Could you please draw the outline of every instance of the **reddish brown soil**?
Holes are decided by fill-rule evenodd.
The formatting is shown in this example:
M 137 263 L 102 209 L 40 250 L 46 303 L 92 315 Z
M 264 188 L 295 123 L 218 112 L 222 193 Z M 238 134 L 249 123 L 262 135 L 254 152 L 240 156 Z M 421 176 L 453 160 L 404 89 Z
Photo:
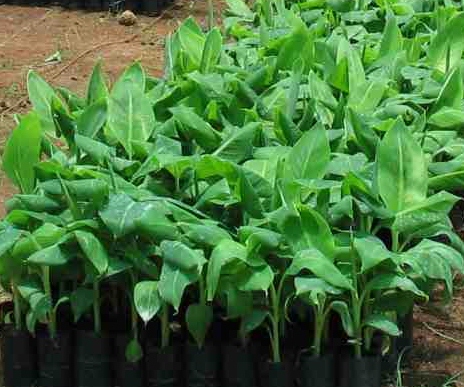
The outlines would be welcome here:
M 163 44 L 165 35 L 174 30 L 181 20 L 192 14 L 203 23 L 206 16 L 206 1 L 199 0 L 195 1 L 179 0 L 174 8 L 170 9 L 160 20 L 139 15 L 137 25 L 132 27 L 124 27 L 118 24 L 115 18 L 105 13 L 91 13 L 79 11 L 65 11 L 59 8 L 30 8 L 0 5 L 0 154 L 1 156 L 6 137 L 14 126 L 13 113 L 22 112 L 30 108 L 26 102 L 6 113 L 7 108 L 13 106 L 25 96 L 25 77 L 29 69 L 35 69 L 54 85 L 66 86 L 82 94 L 86 87 L 88 77 L 96 60 L 103 58 L 105 70 L 110 80 L 114 81 L 119 73 L 132 61 L 139 59 L 150 74 L 161 75 L 163 67 Z M 415 348 L 413 352 L 412 369 L 419 372 L 445 372 L 453 376 L 464 371 L 464 322 L 464 289 L 460 288 L 453 304 L 449 309 L 429 308 L 417 308 L 415 315 Z M 95 50 L 80 59 L 66 70 L 63 74 L 55 78 L 54 74 L 71 62 L 80 54 L 88 49 L 103 43 L 127 40 L 135 35 L 139 35 L 130 42 L 106 46 Z M 14 193 L 14 188 L 0 171 L 0 218 L 4 215 L 4 201 Z M 46 65 L 44 60 L 58 50 L 62 51 L 62 62 L 54 65 Z M 464 375 L 457 379 L 457 385 L 464 385 Z M 448 337 L 439 336 L 433 329 Z

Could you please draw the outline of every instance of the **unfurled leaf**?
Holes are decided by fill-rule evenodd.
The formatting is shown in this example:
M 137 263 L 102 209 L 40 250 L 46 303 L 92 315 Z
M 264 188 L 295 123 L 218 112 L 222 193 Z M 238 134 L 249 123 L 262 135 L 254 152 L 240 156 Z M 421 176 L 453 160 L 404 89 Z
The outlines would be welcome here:
M 102 70 L 101 62 L 97 62 L 93 69 L 92 74 L 90 78 L 88 87 L 87 92 L 87 97 L 86 101 L 88 106 L 92 105 L 98 101 L 102 100 L 106 100 L 108 96 L 108 88 L 107 88 Z
M 372 314 L 364 321 L 364 325 L 373 328 L 389 335 L 390 336 L 400 336 L 402 332 L 400 330 L 396 324 L 385 316 L 378 314 Z
M 31 255 L 27 260 L 30 263 L 45 266 L 58 266 L 66 264 L 68 261 L 68 257 L 62 252 L 61 248 L 57 245 L 51 246 L 38 251 Z
M 200 65 L 200 71 L 205 74 L 209 73 L 213 70 L 219 59 L 221 54 L 222 48 L 222 36 L 220 30 L 214 27 L 206 36 L 206 40 L 204 46 L 203 52 Z
M 99 274 L 104 274 L 108 268 L 108 255 L 104 247 L 100 241 L 91 233 L 86 231 L 77 230 L 74 233 L 79 244 L 82 250 L 86 257 L 89 261 L 95 268 Z
M 213 320 L 213 312 L 212 307 L 208 305 L 196 304 L 191 304 L 188 308 L 186 314 L 186 319 L 187 327 L 190 333 L 197 343 L 198 347 L 202 347 L 205 341 L 206 336 L 210 326 Z
M 37 113 L 30 113 L 23 118 L 18 126 L 11 134 L 6 144 L 2 162 L 3 168 L 11 180 L 18 186 L 22 193 L 28 194 L 33 192 L 36 182 L 36 174 L 34 168 L 35 164 L 39 162 L 41 146 L 41 125 Z
M 137 311 L 139 315 L 146 325 L 155 315 L 156 315 L 161 307 L 161 302 L 160 297 L 158 291 L 158 282 L 154 281 L 143 281 L 138 283 L 137 283 L 134 289 L 134 304 Z
M 421 148 L 405 125 L 402 121 L 397 121 L 393 127 L 389 130 L 382 140 L 378 149 L 377 158 L 377 181 L 379 193 L 389 210 L 396 212 L 402 211 L 425 200 L 427 192 L 427 180 L 428 176 L 426 162 Z

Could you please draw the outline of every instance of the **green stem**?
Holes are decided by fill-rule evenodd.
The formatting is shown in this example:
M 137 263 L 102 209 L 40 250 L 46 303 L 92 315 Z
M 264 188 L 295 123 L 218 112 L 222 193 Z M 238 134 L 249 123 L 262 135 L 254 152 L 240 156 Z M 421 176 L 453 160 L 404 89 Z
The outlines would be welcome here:
M 131 310 L 132 328 L 133 338 L 136 340 L 138 340 L 138 315 L 134 302 L 131 302 Z
M 42 266 L 42 278 L 44 290 L 46 295 L 49 299 L 52 304 L 53 304 L 50 275 L 50 266 Z M 49 315 L 49 322 L 48 324 L 49 334 L 52 339 L 56 337 L 57 330 L 56 321 L 56 312 L 54 308 L 51 308 Z
M 276 363 L 281 363 L 280 344 L 280 339 L 279 328 L 280 322 L 279 309 L 279 301 L 277 293 L 274 284 L 271 284 L 270 290 L 270 294 L 272 313 L 272 336 L 273 362 Z
M 22 328 L 22 317 L 20 301 L 20 294 L 16 284 L 12 281 L 11 285 L 13 297 L 14 311 L 15 326 L 16 330 L 21 330 Z
M 201 273 L 199 280 L 199 288 L 200 296 L 199 294 L 200 300 L 200 304 L 202 305 L 206 305 L 206 296 L 205 281 L 202 274 Z
M 93 303 L 94 325 L 94 330 L 97 335 L 101 334 L 101 322 L 100 301 L 100 294 L 99 281 L 95 281 L 93 284 L 93 290 L 94 298 Z
M 322 338 L 324 326 L 324 313 L 320 312 L 319 308 L 314 308 L 315 315 L 314 322 L 314 342 L 313 346 L 314 356 L 316 357 L 320 357 L 321 353 Z
M 169 306 L 167 303 L 163 303 L 162 307 L 161 318 L 161 346 L 162 348 L 166 348 L 169 344 L 170 339 L 169 320 Z
M 213 0 L 208 0 L 208 27 L 210 31 L 214 26 L 214 9 Z

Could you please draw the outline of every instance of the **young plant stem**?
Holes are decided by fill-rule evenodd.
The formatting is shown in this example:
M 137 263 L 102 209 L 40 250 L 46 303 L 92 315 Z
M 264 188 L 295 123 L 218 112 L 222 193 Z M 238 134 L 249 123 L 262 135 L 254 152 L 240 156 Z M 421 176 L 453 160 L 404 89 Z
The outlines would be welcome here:
M 271 284 L 270 291 L 270 297 L 272 313 L 271 324 L 272 322 L 272 339 L 273 361 L 275 363 L 281 363 L 280 344 L 280 336 L 279 332 L 280 318 L 279 314 L 280 304 L 279 300 L 278 293 L 275 288 L 274 284 Z
M 208 29 L 211 30 L 214 26 L 214 7 L 213 0 L 208 0 Z
M 94 296 L 93 303 L 94 325 L 94 332 L 98 335 L 102 334 L 101 333 L 101 321 L 100 300 L 100 293 L 99 282 L 98 280 L 93 283 L 93 298 Z
M 138 315 L 134 302 L 131 302 L 131 319 L 132 331 L 134 340 L 138 340 Z
M 161 316 L 161 347 L 164 348 L 168 347 L 170 339 L 169 318 L 169 306 L 167 303 L 163 303 L 162 307 Z
M 12 281 L 11 284 L 13 298 L 14 310 L 15 330 L 21 330 L 22 328 L 22 318 L 21 311 L 20 298 L 20 294 L 16 284 Z
M 199 293 L 200 303 L 202 305 L 206 305 L 206 296 L 205 285 L 205 281 L 203 277 L 203 274 L 201 274 L 199 280 Z
M 325 316 L 323 312 L 321 314 L 321 312 L 320 308 L 316 307 L 314 309 L 315 316 L 314 321 L 314 334 L 313 353 L 315 357 L 320 357 L 321 353 L 322 337 L 323 333 Z
M 359 299 L 358 290 L 358 277 L 356 261 L 357 257 L 353 257 L 352 269 L 353 285 L 354 290 L 351 291 L 352 302 L 353 314 L 353 320 L 355 340 L 354 346 L 355 350 L 355 357 L 359 360 L 362 356 L 362 327 L 361 323 L 362 305 L 362 300 Z
M 49 299 L 52 304 L 53 304 L 50 275 L 50 266 L 42 266 L 42 279 L 43 283 L 44 291 L 46 295 Z M 49 335 L 53 340 L 56 336 L 57 331 L 56 320 L 56 312 L 55 308 L 51 308 L 49 315 L 49 324 L 48 322 Z

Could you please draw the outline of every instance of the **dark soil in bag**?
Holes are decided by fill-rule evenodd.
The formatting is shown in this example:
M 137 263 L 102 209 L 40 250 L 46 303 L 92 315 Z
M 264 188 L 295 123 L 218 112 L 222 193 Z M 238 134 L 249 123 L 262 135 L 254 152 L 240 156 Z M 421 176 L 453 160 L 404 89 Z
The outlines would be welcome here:
M 366 356 L 358 359 L 351 356 L 344 359 L 341 365 L 340 374 L 340 387 L 381 387 L 381 356 Z
M 186 387 L 218 387 L 219 385 L 218 377 L 220 368 L 220 352 L 218 347 L 214 345 L 206 345 L 200 348 L 196 345 L 191 344 L 187 344 L 185 348 L 185 371 Z
M 409 313 L 404 316 L 400 316 L 398 319 L 398 326 L 402 332 L 402 335 L 396 339 L 396 348 L 399 354 L 406 348 L 412 348 L 413 344 L 413 336 L 414 332 L 413 331 L 413 309 Z
M 38 377 L 38 385 L 46 387 L 74 387 L 72 371 L 72 353 L 73 349 L 71 332 L 66 331 L 57 333 L 56 338 L 51 338 L 46 331 L 37 335 Z
M 292 367 L 288 364 L 283 362 L 278 363 L 268 362 L 263 362 L 260 368 L 260 387 L 293 387 Z
M 170 346 L 163 348 L 158 347 L 155 343 L 150 342 L 146 344 L 145 359 L 145 364 L 147 384 L 148 387 L 179 387 L 182 383 L 182 360 L 180 347 L 174 346 Z
M 301 355 L 297 372 L 297 384 L 301 387 L 335 387 L 335 365 L 334 356 L 330 355 L 325 355 L 320 357 L 316 357 L 307 355 Z
M 112 355 L 111 341 L 110 336 L 104 335 L 98 335 L 91 331 L 78 331 L 76 335 L 75 358 L 75 378 L 76 380 L 75 387 L 112 387 L 111 359 Z
M 113 364 L 115 379 L 115 385 L 118 387 L 144 387 L 143 359 L 136 363 L 129 362 L 126 357 L 126 350 L 127 346 L 132 339 L 132 335 L 120 334 L 116 336 L 114 345 L 115 349 L 114 363 Z
M 2 334 L 2 344 L 1 348 L 2 354 L 4 383 L 5 387 L 29 387 L 33 385 L 37 378 L 36 359 L 36 354 L 32 339 L 28 331 L 17 330 L 12 326 L 4 326 Z
M 223 348 L 222 359 L 223 359 L 222 374 L 222 387 L 256 387 L 256 372 L 253 355 L 248 348 L 235 345 L 229 345 Z

